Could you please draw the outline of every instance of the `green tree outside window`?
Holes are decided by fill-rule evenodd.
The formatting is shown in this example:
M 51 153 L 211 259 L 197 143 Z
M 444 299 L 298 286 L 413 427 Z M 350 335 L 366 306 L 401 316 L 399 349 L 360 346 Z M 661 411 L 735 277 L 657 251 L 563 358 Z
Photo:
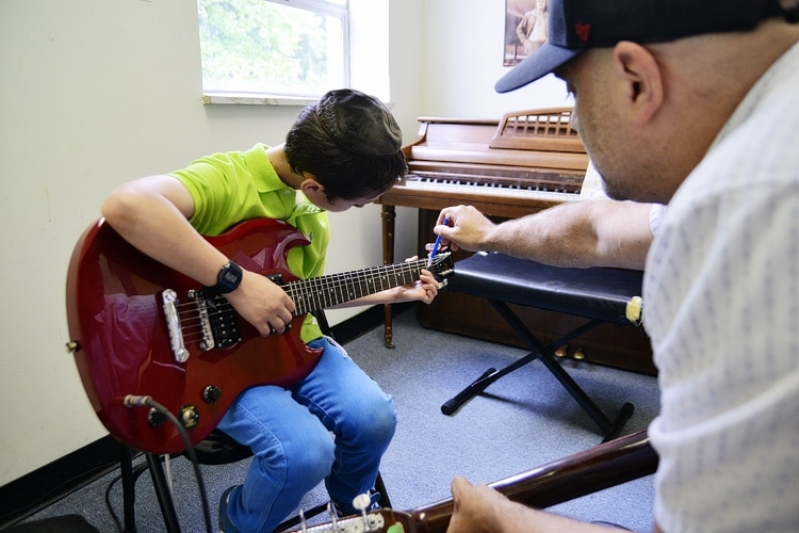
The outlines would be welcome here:
M 344 36 L 346 5 L 341 2 L 317 2 L 322 8 L 308 7 L 314 2 L 297 2 L 297 7 L 285 2 L 278 3 L 265 0 L 198 0 L 203 86 L 204 93 L 235 93 L 301 96 L 319 96 L 331 88 L 346 85 L 344 61 Z

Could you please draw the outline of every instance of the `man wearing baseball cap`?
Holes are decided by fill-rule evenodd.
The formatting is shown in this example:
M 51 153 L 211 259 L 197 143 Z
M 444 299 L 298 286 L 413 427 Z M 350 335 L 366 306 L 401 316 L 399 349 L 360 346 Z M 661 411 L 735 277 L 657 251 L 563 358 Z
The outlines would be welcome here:
M 373 97 L 351 89 L 332 90 L 302 111 L 282 143 L 272 147 L 260 144 L 246 150 L 213 154 L 169 174 L 141 178 L 118 186 L 105 200 L 101 210 L 108 223 L 133 245 L 156 260 L 223 295 L 241 316 L 266 337 L 284 334 L 291 327 L 296 305 L 286 291 L 262 274 L 247 269 L 260 263 L 240 253 L 250 264 L 238 265 L 202 237 L 218 235 L 239 222 L 256 218 L 282 220 L 298 229 L 311 243 L 286 249 L 287 242 L 279 242 L 272 251 L 277 258 L 286 254 L 287 267 L 299 278 L 316 278 L 323 274 L 329 237 L 328 212 L 340 212 L 372 202 L 407 173 L 400 128 L 386 106 Z M 374 488 L 379 463 L 393 436 L 397 417 L 392 399 L 333 340 L 325 337 L 309 315 L 302 326 L 300 340 L 321 357 L 308 375 L 287 387 L 257 383 L 238 395 L 217 427 L 237 441 L 251 448 L 254 456 L 245 480 L 222 493 L 219 508 L 219 530 L 223 533 L 270 533 L 298 507 L 303 496 L 323 481 L 340 513 L 354 514 L 353 500 Z M 425 269 L 417 282 L 353 300 L 343 306 L 414 301 L 431 302 L 438 292 L 438 281 Z M 263 365 L 278 354 L 263 353 Z
M 550 73 L 564 80 L 575 101 L 573 120 L 612 199 L 669 204 L 646 255 L 644 290 L 644 324 L 651 338 L 661 392 L 661 412 L 649 427 L 649 437 L 661 460 L 655 478 L 654 530 L 666 533 L 787 533 L 799 531 L 799 415 L 799 140 L 799 27 L 795 23 L 799 9 L 796 0 L 551 0 L 548 41 L 495 84 L 499 93 L 518 89 Z M 474 486 L 459 476 L 451 484 L 456 507 L 448 533 L 497 532 L 608 532 L 607 525 L 590 524 L 521 506 L 485 486 Z M 452 227 L 436 226 L 436 232 L 458 246 L 461 235 L 520 257 L 535 257 L 535 232 L 534 216 L 513 225 L 481 226 L 455 217 Z M 597 520 L 614 520 L 611 511 Z

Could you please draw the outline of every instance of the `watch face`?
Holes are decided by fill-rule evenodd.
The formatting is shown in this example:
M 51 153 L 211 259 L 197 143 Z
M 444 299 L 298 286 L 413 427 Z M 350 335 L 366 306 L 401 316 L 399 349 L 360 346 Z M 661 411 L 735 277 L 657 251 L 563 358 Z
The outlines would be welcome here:
M 227 285 L 234 285 L 240 280 L 240 275 L 234 271 L 230 269 L 226 269 L 226 270 L 222 272 L 222 277 L 221 282 Z
M 225 265 L 219 273 L 217 283 L 214 289 L 216 292 L 223 293 L 229 293 L 236 289 L 239 285 L 242 279 L 243 275 L 241 267 L 231 261 Z

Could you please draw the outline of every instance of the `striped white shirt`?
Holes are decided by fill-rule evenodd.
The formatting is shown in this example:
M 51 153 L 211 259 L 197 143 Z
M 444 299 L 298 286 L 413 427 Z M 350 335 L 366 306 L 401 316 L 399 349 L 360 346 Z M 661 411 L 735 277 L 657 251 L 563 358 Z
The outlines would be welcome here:
M 645 323 L 652 340 L 661 388 L 661 412 L 648 431 L 661 460 L 656 477 L 655 517 L 666 533 L 799 533 L 799 45 L 795 45 L 763 75 L 728 121 L 702 163 L 688 177 L 670 203 L 649 253 L 644 283 Z

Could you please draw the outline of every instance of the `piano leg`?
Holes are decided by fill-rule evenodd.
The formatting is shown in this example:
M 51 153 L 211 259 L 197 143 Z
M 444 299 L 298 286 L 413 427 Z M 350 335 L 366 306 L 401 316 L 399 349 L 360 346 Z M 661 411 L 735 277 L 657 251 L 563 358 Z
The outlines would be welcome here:
M 383 265 L 391 265 L 394 261 L 394 248 L 395 244 L 394 239 L 396 213 L 394 205 L 387 205 L 383 204 L 381 213 L 383 234 Z M 392 321 L 393 321 L 391 304 L 384 304 L 384 343 L 387 348 L 392 349 L 395 347 L 393 343 Z

